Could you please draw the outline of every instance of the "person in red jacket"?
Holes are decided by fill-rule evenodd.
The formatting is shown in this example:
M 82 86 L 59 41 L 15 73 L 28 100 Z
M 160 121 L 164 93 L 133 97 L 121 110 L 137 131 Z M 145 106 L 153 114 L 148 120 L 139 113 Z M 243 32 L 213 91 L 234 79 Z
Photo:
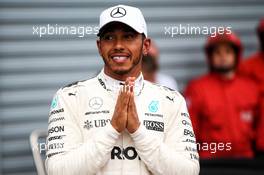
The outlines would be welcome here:
M 257 132 L 256 141 L 256 147 L 257 151 L 264 153 L 264 141 L 263 137 L 264 133 L 264 17 L 260 22 L 257 28 L 257 32 L 261 46 L 259 51 L 248 58 L 244 60 L 240 66 L 239 71 L 242 75 L 246 75 L 247 76 L 256 82 L 259 86 L 261 92 L 262 100 L 262 107 L 260 108 L 261 116 L 260 116 L 257 128 L 258 128 Z
M 198 145 L 199 153 L 201 158 L 252 158 L 254 155 L 252 147 L 252 142 L 254 138 L 254 121 L 255 113 L 258 101 L 258 91 L 256 85 L 248 79 L 237 74 L 237 68 L 241 59 L 242 49 L 241 43 L 238 37 L 233 33 L 229 33 L 225 30 L 224 34 L 217 34 L 217 36 L 208 38 L 205 48 L 208 60 L 209 69 L 208 73 L 190 82 L 185 89 L 185 93 L 192 122 Z

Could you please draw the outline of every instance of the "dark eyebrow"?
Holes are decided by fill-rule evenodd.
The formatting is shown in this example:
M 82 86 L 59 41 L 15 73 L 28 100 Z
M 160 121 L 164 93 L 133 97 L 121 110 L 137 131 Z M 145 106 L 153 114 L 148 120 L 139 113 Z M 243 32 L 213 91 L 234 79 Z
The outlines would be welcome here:
M 128 33 L 132 33 L 134 35 L 138 34 L 138 33 L 132 30 L 125 30 L 124 32 Z
M 101 34 L 100 38 L 102 38 L 106 36 L 107 34 L 112 33 L 115 31 L 112 29 L 110 29 L 105 31 Z M 132 30 L 128 28 L 129 29 L 124 29 L 124 32 L 127 33 L 131 34 L 136 36 L 138 33 L 134 30 Z
M 113 30 L 112 29 L 108 29 L 110 30 L 103 31 L 100 36 L 100 38 L 106 37 L 104 36 L 107 35 L 109 33 L 113 32 Z
M 121 30 L 125 31 L 123 32 L 127 32 L 136 33 L 134 34 L 138 33 L 134 30 L 128 27 Z M 111 28 L 112 29 L 109 29 L 105 30 L 102 34 L 110 33 L 115 31 L 115 30 Z
M 127 27 L 127 26 L 123 28 L 124 32 L 131 32 L 136 34 L 137 32 L 133 29 L 131 27 Z
M 102 35 L 103 35 L 107 33 L 114 32 L 114 30 L 112 29 L 108 29 L 104 31 L 103 30 Z

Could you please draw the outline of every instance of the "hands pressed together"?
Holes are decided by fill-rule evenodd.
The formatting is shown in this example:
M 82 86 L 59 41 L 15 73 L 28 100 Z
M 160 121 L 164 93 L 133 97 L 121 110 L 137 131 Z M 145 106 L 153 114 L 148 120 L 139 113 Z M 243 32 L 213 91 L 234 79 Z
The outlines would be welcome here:
M 140 124 L 138 117 L 135 103 L 134 98 L 134 90 L 133 90 L 135 81 L 135 77 L 128 77 L 125 82 L 119 93 L 119 94 L 115 108 L 115 109 L 111 122 L 112 126 L 119 132 L 121 132 L 127 129 L 129 133 L 134 133 L 138 128 Z

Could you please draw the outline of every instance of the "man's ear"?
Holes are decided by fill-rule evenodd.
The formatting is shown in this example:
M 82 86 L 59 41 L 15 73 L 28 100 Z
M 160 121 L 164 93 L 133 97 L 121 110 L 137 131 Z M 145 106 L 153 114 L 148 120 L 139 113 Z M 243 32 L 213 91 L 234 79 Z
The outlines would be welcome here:
M 102 56 L 101 49 L 101 44 L 99 39 L 96 40 L 96 41 L 99 54 Z
M 145 38 L 143 41 L 143 48 L 142 52 L 143 50 L 143 55 L 146 56 L 147 55 L 150 48 L 151 40 L 150 38 Z

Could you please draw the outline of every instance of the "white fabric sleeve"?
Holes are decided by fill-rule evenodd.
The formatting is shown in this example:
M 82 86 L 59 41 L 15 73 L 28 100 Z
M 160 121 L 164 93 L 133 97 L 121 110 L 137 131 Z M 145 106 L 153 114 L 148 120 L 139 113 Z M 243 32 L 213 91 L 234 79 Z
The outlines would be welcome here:
M 59 90 L 53 99 L 51 106 L 51 110 L 49 120 L 49 127 L 47 141 L 47 153 L 46 151 L 47 158 L 45 163 L 47 172 L 50 175 L 57 175 L 61 174 L 66 175 L 71 175 L 96 174 L 102 166 L 103 167 L 110 158 L 110 153 L 120 134 L 109 124 L 101 130 L 95 134 L 86 142 L 83 141 L 83 136 L 78 125 L 78 121 L 76 120 L 78 116 L 78 108 L 76 102 L 76 97 L 73 95 L 70 96 L 62 92 L 64 90 Z
M 168 110 L 171 108 L 176 110 L 172 116 L 169 116 L 167 130 L 165 134 L 165 138 L 163 141 L 158 138 L 154 135 L 147 132 L 145 126 L 141 124 L 137 131 L 130 135 L 134 141 L 136 149 L 139 155 L 142 160 L 146 165 L 151 172 L 155 175 L 198 175 L 200 170 L 199 163 L 199 156 L 197 152 L 197 147 L 190 119 L 184 98 L 180 95 L 180 103 L 178 103 L 174 106 L 168 106 Z

